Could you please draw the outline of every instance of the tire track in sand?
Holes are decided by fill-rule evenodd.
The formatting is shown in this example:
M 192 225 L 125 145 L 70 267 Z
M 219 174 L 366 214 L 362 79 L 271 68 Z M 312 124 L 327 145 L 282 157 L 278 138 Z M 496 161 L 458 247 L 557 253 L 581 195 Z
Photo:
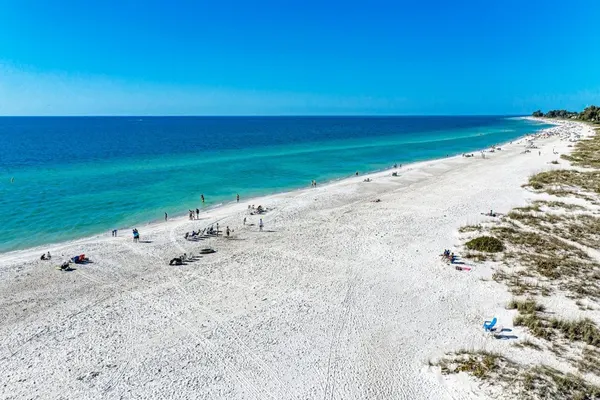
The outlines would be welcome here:
M 277 398 L 264 388 L 258 388 L 247 379 L 243 374 L 235 372 L 236 368 L 231 364 L 226 361 L 221 351 L 208 340 L 203 337 L 202 333 L 195 332 L 196 327 L 194 323 L 177 316 L 172 312 L 165 309 L 160 309 L 155 305 L 146 303 L 151 307 L 162 313 L 174 321 L 180 326 L 189 334 L 204 348 L 208 355 L 212 355 L 215 359 L 208 358 L 210 362 L 217 367 L 220 360 L 225 369 L 244 386 L 249 387 L 257 399 L 261 399 L 266 397 Z M 185 298 L 187 305 L 194 304 L 185 290 L 171 275 L 166 275 L 173 287 L 181 293 Z M 161 258 L 152 253 L 142 253 L 135 248 L 135 246 L 128 244 L 127 246 L 135 253 L 153 257 L 158 263 L 162 262 Z M 216 315 L 201 309 L 200 311 L 211 317 L 218 322 Z M 239 348 L 236 354 L 241 355 L 244 361 L 245 349 Z M 178 245 L 181 250 L 185 252 L 185 249 Z M 252 364 L 245 360 L 246 365 Z
M 127 344 L 125 347 L 125 363 L 108 375 L 104 383 L 99 385 L 102 395 L 106 395 L 116 387 L 123 378 L 130 364 L 134 358 L 138 334 L 140 315 L 135 303 L 141 301 L 140 292 L 133 290 L 126 293 L 131 299 L 131 307 L 127 319 L 128 323 L 128 327 L 124 334 L 125 340 Z M 90 274 L 77 270 L 84 278 L 101 285 L 120 284 L 128 281 L 120 271 L 123 266 L 123 263 L 127 261 L 122 253 L 115 253 L 121 260 L 103 260 L 103 263 L 110 267 L 103 270 L 105 272 L 109 272 L 112 280 L 94 277 Z M 126 289 L 133 289 L 133 286 L 129 285 Z M 109 319 L 110 324 L 113 319 Z
M 348 279 L 348 285 L 344 299 L 342 302 L 342 309 L 336 323 L 336 327 L 331 342 L 328 358 L 325 389 L 324 392 L 324 400 L 334 398 L 336 381 L 338 373 L 337 369 L 338 365 L 338 354 L 341 336 L 346 328 L 346 325 L 350 318 L 353 307 L 354 299 L 354 294 L 357 276 L 351 271 L 349 271 L 351 275 Z
M 241 384 L 241 388 L 245 386 L 249 388 L 248 392 L 254 395 L 254 398 L 259 399 L 264 398 L 258 389 L 242 375 L 236 372 L 234 367 L 225 360 L 224 356 L 218 356 L 214 350 L 214 346 L 191 328 L 194 324 L 175 315 L 175 313 L 166 308 L 158 306 L 161 299 L 157 296 L 152 296 L 156 301 L 152 303 L 140 295 L 137 299 L 139 302 L 143 303 L 148 307 L 157 311 L 168 318 L 173 321 L 187 332 L 191 336 L 196 339 L 196 343 L 202 346 L 205 350 L 208 360 L 215 368 L 219 368 L 219 361 L 225 370 Z M 129 356 L 124 367 L 115 372 L 109 379 L 108 385 L 104 390 L 104 394 L 117 385 L 119 380 L 123 377 L 127 366 L 131 361 L 132 356 Z M 149 255 L 147 253 L 141 253 L 136 247 L 129 243 L 125 244 L 133 253 Z M 120 257 L 126 262 L 125 256 L 121 253 Z M 136 336 L 129 335 L 133 342 Z M 115 269 L 115 276 L 121 275 Z M 116 266 L 120 265 L 117 261 Z M 130 350 L 129 354 L 134 353 Z
M 289 388 L 279 379 L 278 374 L 255 353 L 252 350 L 240 337 L 238 334 L 228 323 L 206 308 L 201 306 L 191 299 L 189 292 L 178 282 L 176 282 L 169 274 L 169 279 L 185 298 L 188 304 L 192 304 L 196 303 L 195 307 L 208 316 L 231 336 L 235 339 L 240 354 L 244 354 L 249 358 L 245 361 L 248 365 L 253 363 L 271 380 L 276 383 L 280 394 L 283 391 L 295 398 L 299 395 L 290 392 Z M 177 241 L 174 233 L 175 227 L 170 230 L 170 241 L 185 254 L 186 249 L 180 244 Z M 191 273 L 190 275 L 197 278 L 197 274 Z M 276 398 L 282 398 L 280 396 Z

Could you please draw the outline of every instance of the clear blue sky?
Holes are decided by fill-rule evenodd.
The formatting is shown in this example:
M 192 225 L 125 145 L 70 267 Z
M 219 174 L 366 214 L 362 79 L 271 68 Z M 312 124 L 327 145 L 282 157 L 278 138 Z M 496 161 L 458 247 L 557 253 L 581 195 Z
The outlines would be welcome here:
M 52 1 L 0 0 L 0 115 L 272 115 L 307 114 L 527 114 L 538 108 L 567 108 L 576 110 L 600 101 L 600 0 L 544 1 L 539 0 L 339 1 L 153 1 Z

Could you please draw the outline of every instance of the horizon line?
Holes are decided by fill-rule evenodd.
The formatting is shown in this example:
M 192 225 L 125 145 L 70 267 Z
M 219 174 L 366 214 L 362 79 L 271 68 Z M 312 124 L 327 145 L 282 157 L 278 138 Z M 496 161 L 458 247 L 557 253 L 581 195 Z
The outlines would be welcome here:
M 140 115 L 130 114 L 132 115 L 118 114 L 99 114 L 95 115 L 0 115 L 0 118 L 279 118 L 294 117 L 309 118 L 322 117 L 326 118 L 331 117 L 364 118 L 405 117 L 526 117 L 532 115 L 518 114 L 272 114 L 258 115 L 254 114 L 226 115 L 202 115 L 190 114 Z

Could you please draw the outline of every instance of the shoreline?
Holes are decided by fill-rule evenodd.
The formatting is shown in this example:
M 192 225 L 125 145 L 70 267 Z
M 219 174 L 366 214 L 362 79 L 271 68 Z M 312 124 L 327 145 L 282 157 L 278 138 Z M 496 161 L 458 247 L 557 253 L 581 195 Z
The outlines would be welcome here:
M 107 237 L 108 232 L 81 236 L 69 240 L 57 242 L 52 242 L 4 252 L 0 252 L 0 257 L 5 256 L 18 256 L 20 253 L 33 251 L 42 252 L 52 251 L 52 248 L 61 248 L 67 245 L 79 243 L 84 243 L 91 240 Z M 457 157 L 462 157 L 458 154 L 443 157 L 411 162 L 405 164 L 401 164 L 402 168 L 389 167 L 358 175 L 363 178 L 379 176 L 377 175 L 395 170 L 400 173 L 408 167 L 418 168 L 422 164 L 432 162 L 439 162 Z M 312 190 L 315 188 L 298 187 L 252 197 L 244 200 L 245 204 L 258 204 L 258 200 L 267 201 L 269 197 L 297 193 L 307 190 Z M 510 141 L 494 144 L 482 149 L 477 149 L 470 152 L 476 154 L 486 151 L 491 147 L 503 147 L 510 143 L 523 140 L 530 136 L 534 136 L 552 128 L 539 129 L 539 131 L 518 137 Z M 157 225 L 164 224 L 164 220 L 159 218 L 148 221 L 143 221 L 131 226 L 115 228 L 119 231 L 129 231 L 135 227 L 151 228 Z M 219 208 L 236 205 L 237 204 L 234 200 L 227 202 L 221 202 L 217 204 L 211 205 L 201 210 L 200 215 L 200 221 L 206 215 Z M 555 126 L 561 126 L 560 122 L 554 121 L 551 119 L 524 116 L 511 118 L 530 120 L 541 122 Z M 319 183 L 319 188 L 324 187 L 346 180 L 355 178 L 357 177 L 352 174 L 346 176 L 326 181 Z M 169 217 L 169 222 L 174 221 L 189 221 L 186 213 L 182 211 L 181 214 L 175 214 L 173 218 Z

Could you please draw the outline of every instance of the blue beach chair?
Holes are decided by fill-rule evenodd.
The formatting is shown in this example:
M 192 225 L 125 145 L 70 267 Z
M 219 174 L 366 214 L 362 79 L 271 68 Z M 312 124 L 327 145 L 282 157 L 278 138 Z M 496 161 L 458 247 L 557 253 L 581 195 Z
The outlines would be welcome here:
M 484 321 L 483 327 L 486 332 L 491 331 L 493 330 L 497 322 L 497 318 L 495 317 L 490 321 Z

